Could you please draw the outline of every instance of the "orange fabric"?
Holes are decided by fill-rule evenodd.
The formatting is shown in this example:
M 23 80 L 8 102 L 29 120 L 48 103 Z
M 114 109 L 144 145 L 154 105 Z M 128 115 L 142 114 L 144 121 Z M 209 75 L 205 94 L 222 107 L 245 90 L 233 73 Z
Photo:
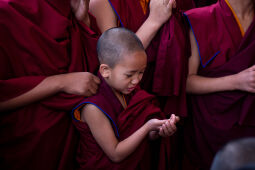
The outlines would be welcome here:
M 81 106 L 74 110 L 74 116 L 76 120 L 81 121 L 81 115 L 80 108 L 84 106 L 85 105 L 81 105 Z
M 243 37 L 245 33 L 244 34 L 244 30 L 235 12 L 228 1 L 229 0 L 225 0 L 226 4 L 228 5 L 232 12 L 239 27 L 242 35 Z
M 144 13 L 145 15 L 146 13 L 148 8 L 149 0 L 139 0 Z

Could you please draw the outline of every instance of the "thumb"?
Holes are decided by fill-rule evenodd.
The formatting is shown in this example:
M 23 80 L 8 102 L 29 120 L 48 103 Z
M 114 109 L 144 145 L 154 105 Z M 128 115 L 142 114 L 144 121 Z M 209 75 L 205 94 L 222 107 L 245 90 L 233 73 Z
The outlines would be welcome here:
M 178 116 L 177 115 L 175 119 L 177 123 L 178 122 L 180 121 L 180 117 Z
M 165 119 L 163 120 L 157 120 L 157 125 L 161 125 L 165 123 L 166 123 L 167 120 Z

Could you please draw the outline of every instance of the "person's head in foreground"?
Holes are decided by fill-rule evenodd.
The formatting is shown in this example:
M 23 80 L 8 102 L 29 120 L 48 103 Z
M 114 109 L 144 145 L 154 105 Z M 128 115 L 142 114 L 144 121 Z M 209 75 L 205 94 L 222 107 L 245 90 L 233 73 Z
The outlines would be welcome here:
M 246 138 L 242 139 L 236 140 L 230 142 L 223 147 L 216 155 L 213 161 L 211 168 L 211 170 L 236 170 L 247 169 L 247 168 L 251 169 L 255 169 L 255 138 Z
M 137 36 L 132 32 L 124 28 L 113 28 L 104 32 L 101 36 L 98 41 L 97 48 L 98 55 L 100 63 L 100 67 L 99 70 L 102 76 L 110 87 L 112 87 L 115 92 L 124 94 L 128 94 L 132 92 L 141 80 L 147 63 L 147 57 L 143 46 L 141 42 Z

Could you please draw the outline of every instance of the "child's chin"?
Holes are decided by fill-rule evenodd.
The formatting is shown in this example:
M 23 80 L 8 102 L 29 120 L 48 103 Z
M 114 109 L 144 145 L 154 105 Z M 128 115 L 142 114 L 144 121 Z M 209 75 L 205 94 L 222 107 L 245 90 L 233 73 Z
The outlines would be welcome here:
M 131 93 L 133 91 L 124 91 L 121 93 L 127 95 Z

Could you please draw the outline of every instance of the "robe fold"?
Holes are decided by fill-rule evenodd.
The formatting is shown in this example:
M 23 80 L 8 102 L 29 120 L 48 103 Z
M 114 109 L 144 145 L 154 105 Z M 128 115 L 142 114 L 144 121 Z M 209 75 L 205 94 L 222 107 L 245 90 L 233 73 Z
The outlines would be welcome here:
M 194 0 L 196 5 L 196 7 L 202 7 L 211 5 L 215 3 L 217 3 L 218 0 Z
M 111 161 L 96 142 L 87 124 L 79 120 L 80 114 L 80 109 L 85 105 L 89 103 L 94 105 L 102 111 L 102 112 L 110 121 L 115 134 L 119 141 L 123 140 L 128 137 L 141 127 L 146 122 L 151 118 L 164 118 L 165 116 L 156 105 L 157 103 L 155 97 L 149 94 L 143 90 L 137 89 L 129 95 L 124 96 L 128 105 L 126 109 L 123 108 L 120 102 L 111 89 L 103 79 L 100 75 L 101 83 L 98 93 L 94 96 L 84 99 L 74 110 L 72 115 L 74 119 L 73 122 L 80 133 L 80 140 L 77 155 L 77 160 L 79 165 L 79 169 L 152 169 L 156 169 L 157 164 L 155 164 L 156 161 L 149 156 L 155 153 L 154 157 L 160 160 L 159 169 L 167 169 L 166 164 L 168 161 L 170 148 L 168 138 L 161 139 L 160 149 L 160 155 L 156 155 L 157 152 L 151 153 L 150 142 L 146 137 L 143 141 L 133 153 L 124 160 L 119 163 L 115 163 Z
M 209 169 L 212 160 L 216 152 L 225 144 L 231 140 L 243 137 L 255 136 L 255 94 L 236 90 L 234 91 L 228 91 L 199 95 L 190 95 L 189 100 L 192 116 L 185 129 L 185 140 L 189 157 L 199 167 L 203 169 Z M 195 9 L 186 12 L 187 18 L 193 32 L 198 46 L 200 58 L 200 66 L 198 71 L 198 75 L 214 78 L 236 74 L 254 65 L 255 63 L 255 18 L 249 28 L 243 37 L 239 26 L 230 8 L 224 0 L 220 0 L 217 4 L 207 7 Z
M 27 92 L 32 89 L 48 76 L 73 72 L 80 72 L 84 71 L 95 72 L 98 66 L 98 60 L 96 54 L 96 43 L 98 39 L 98 28 L 95 26 L 96 20 L 91 15 L 91 28 L 76 20 L 72 14 L 69 0 L 55 0 L 51 1 L 41 0 L 30 1 L 30 0 L 8 0 L 0 2 L 0 91 L 0 101 L 5 101 L 14 98 Z M 59 93 L 55 95 L 26 106 L 8 111 L 1 112 L 0 117 L 0 169 L 55 170 L 73 169 L 73 165 L 75 152 L 75 147 L 77 143 L 77 135 L 74 130 L 69 113 L 75 105 L 81 101 L 84 97 L 62 93 Z

